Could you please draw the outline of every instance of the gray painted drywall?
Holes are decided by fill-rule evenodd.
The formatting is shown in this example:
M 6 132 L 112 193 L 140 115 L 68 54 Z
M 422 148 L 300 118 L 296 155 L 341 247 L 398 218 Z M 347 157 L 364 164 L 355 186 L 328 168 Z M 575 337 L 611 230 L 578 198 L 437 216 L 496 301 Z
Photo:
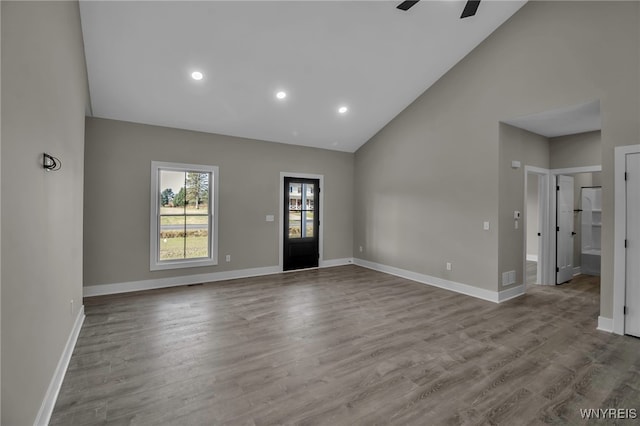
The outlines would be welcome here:
M 576 167 L 600 165 L 602 161 L 602 144 L 600 131 L 589 132 L 553 138 L 549 138 L 550 152 L 550 168 L 555 169 Z
M 2 1 L 2 20 L 2 129 L 1 188 L 3 200 L 1 217 L 2 241 L 2 425 L 28 425 L 34 422 L 82 303 L 82 229 L 84 117 L 86 97 L 86 79 L 78 2 L 12 2 Z M 42 152 L 48 152 L 62 159 L 62 170 L 46 173 L 41 165 Z M 75 301 L 72 311 L 69 300 Z
M 525 207 L 525 165 L 548 169 L 549 161 L 549 146 L 547 138 L 500 122 L 499 135 L 500 145 L 499 182 L 500 200 L 499 243 L 503 254 L 499 260 L 499 273 L 516 270 L 516 284 L 522 284 L 525 279 L 523 267 L 524 263 L 524 240 L 526 231 L 522 217 L 518 222 L 518 229 L 514 217 L 514 211 L 522 211 Z M 521 167 L 517 169 L 512 168 L 513 160 L 521 162 Z M 501 285 L 501 274 L 499 276 Z
M 353 154 L 153 126 L 101 119 L 86 118 L 84 286 L 107 284 L 279 265 L 279 221 L 280 171 L 324 175 L 324 220 L 321 224 L 324 234 L 324 260 L 352 257 L 353 202 Z M 217 266 L 151 272 L 149 268 L 150 168 L 153 160 L 219 166 L 219 262 Z M 277 216 L 274 222 L 264 221 L 268 213 Z M 231 263 L 224 262 L 227 254 L 231 255 Z
M 501 192 L 500 187 L 514 176 L 502 152 L 508 145 L 500 142 L 499 121 L 599 99 L 602 113 L 602 179 L 604 199 L 603 244 L 604 249 L 601 294 L 601 316 L 612 317 L 613 247 L 613 154 L 615 146 L 639 143 L 639 51 L 640 5 L 636 2 L 529 2 L 509 20 L 356 152 L 354 247 L 363 246 L 365 251 L 356 255 L 365 259 L 486 289 L 499 290 L 500 272 L 522 264 L 512 258 L 513 242 L 507 236 L 513 226 L 511 191 Z M 481 230 L 484 219 L 493 223 L 490 232 Z M 445 261 L 453 261 L 453 271 L 446 273 Z

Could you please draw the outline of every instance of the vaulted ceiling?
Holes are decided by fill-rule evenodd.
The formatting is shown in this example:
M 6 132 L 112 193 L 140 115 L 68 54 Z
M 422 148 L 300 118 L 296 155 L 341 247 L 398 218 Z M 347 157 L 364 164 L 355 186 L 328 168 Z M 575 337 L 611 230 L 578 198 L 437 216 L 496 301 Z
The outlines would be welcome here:
M 353 152 L 383 127 L 519 9 L 526 1 L 482 1 L 475 17 L 459 19 L 466 1 L 423 1 L 406 11 L 397 9 L 398 1 L 136 1 L 80 1 L 81 15 L 93 116 L 278 142 Z M 202 73 L 201 81 L 191 78 L 194 71 Z M 281 99 L 276 95 L 280 92 L 287 94 Z

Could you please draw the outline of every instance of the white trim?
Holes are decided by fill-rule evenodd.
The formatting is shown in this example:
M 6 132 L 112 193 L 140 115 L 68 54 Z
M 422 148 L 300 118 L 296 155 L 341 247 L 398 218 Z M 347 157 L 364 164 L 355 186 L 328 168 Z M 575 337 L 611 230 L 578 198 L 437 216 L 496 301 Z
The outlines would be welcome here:
M 219 170 L 218 166 L 151 161 L 150 209 L 150 271 L 179 269 L 183 268 L 207 266 L 214 266 L 218 264 L 218 229 L 219 195 Z M 213 182 L 209 189 L 210 194 L 208 210 L 209 220 L 209 257 L 205 258 L 167 261 L 160 261 L 159 256 L 159 226 L 158 221 L 159 195 L 161 191 L 159 179 L 160 169 L 184 172 L 193 171 L 211 174 Z
M 515 298 L 524 295 L 526 287 L 524 283 L 520 285 L 511 287 L 505 290 L 500 291 L 498 294 L 498 304 Z
M 581 270 L 581 266 L 578 266 L 573 268 L 573 276 L 576 276 L 581 274 L 582 273 Z
M 614 332 L 613 327 L 613 323 L 614 323 L 613 319 L 608 318 L 600 316 L 598 317 L 598 321 L 597 330 L 598 330 L 611 333 Z
M 83 287 L 83 297 L 89 297 L 116 294 L 165 288 L 212 282 L 278 274 L 282 272 L 280 266 L 270 266 L 266 267 L 253 268 L 183 276 L 146 280 L 135 281 L 87 286 Z M 324 261 L 320 264 L 319 268 L 326 268 L 351 264 L 353 263 L 353 258 L 342 258 L 340 259 L 332 259 Z M 300 270 L 287 271 L 290 272 L 295 272 Z
M 623 309 L 625 302 L 626 253 L 624 246 L 624 241 L 626 237 L 626 186 L 624 178 L 624 174 L 626 170 L 626 154 L 640 153 L 640 144 L 635 145 L 619 146 L 614 148 L 614 255 L 613 304 L 612 333 L 624 335 L 624 314 Z
M 552 169 L 550 170 L 551 174 L 557 175 L 564 174 L 574 174 L 594 172 L 602 172 L 602 165 L 591 165 L 593 166 L 588 166 L 574 167 L 566 168 Z
M 354 258 L 353 263 L 359 266 L 396 276 L 418 282 L 424 284 L 452 291 L 469 296 L 496 303 L 516 297 L 524 293 L 524 285 L 511 288 L 500 293 L 440 278 L 414 272 L 357 258 Z
M 538 242 L 538 253 L 536 256 L 537 260 L 536 284 L 542 284 L 555 283 L 555 274 L 552 279 L 551 277 L 555 268 L 555 261 L 551 254 L 551 243 L 550 206 L 549 202 L 551 190 L 550 177 L 550 170 L 533 166 L 525 165 L 524 171 L 523 224 L 523 254 L 525 254 L 523 262 L 523 270 L 526 276 L 526 261 L 530 255 L 526 255 L 527 245 L 527 228 L 528 224 L 527 205 L 527 191 L 529 174 L 534 174 L 539 177 L 538 194 L 538 211 L 539 231 L 541 235 Z
M 537 262 L 538 260 L 538 254 L 527 254 L 526 256 L 526 260 L 528 261 L 532 261 Z
M 548 275 L 547 269 L 551 268 L 549 257 L 545 258 L 544 254 L 548 254 L 549 237 L 544 231 L 548 229 L 549 215 L 549 205 L 548 198 L 549 182 L 550 178 L 548 173 L 541 176 L 538 174 L 538 228 L 540 235 L 538 242 L 538 260 L 536 274 L 536 284 L 542 284 L 546 273 Z M 523 227 L 527 226 L 525 222 Z
M 332 267 L 353 264 L 353 258 L 342 258 L 340 259 L 335 259 L 323 260 L 319 262 L 319 267 L 322 268 Z
M 81 306 L 76 317 L 73 327 L 64 348 L 39 410 L 34 422 L 34 426 L 41 426 L 48 425 L 60 390 L 74 349 L 85 318 L 84 311 L 84 306 Z
M 280 172 L 279 199 L 279 260 L 278 264 L 280 273 L 283 271 L 284 230 L 283 226 L 284 214 L 284 178 L 289 177 L 307 179 L 318 179 L 319 181 L 319 220 L 320 224 L 319 229 L 319 254 L 318 265 L 320 266 L 323 262 L 323 251 L 324 207 L 324 175 L 318 174 L 311 174 L 291 172 Z
M 255 268 L 191 275 L 156 279 L 135 281 L 87 286 L 83 289 L 84 297 L 88 297 L 148 290 L 210 282 L 275 274 L 281 272 L 277 266 L 271 266 L 267 267 Z

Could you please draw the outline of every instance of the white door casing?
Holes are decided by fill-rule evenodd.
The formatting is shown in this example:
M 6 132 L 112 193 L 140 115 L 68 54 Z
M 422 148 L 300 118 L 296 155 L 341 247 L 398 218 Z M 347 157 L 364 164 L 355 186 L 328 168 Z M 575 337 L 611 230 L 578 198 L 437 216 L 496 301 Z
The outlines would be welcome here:
M 625 238 L 626 244 L 625 299 L 626 314 L 624 318 L 624 327 L 625 334 L 640 337 L 640 153 L 626 154 L 626 234 Z
M 557 227 L 556 276 L 556 284 L 560 284 L 569 281 L 573 276 L 573 249 L 574 221 L 573 215 L 574 181 L 573 177 L 560 175 L 557 179 L 557 185 L 556 189 L 557 197 Z

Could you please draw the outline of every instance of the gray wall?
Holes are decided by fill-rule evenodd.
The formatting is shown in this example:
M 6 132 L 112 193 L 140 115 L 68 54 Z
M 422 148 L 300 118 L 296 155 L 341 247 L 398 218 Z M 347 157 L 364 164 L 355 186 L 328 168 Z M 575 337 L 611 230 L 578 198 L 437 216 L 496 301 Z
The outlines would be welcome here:
M 518 221 L 518 228 L 515 228 L 514 211 L 519 211 L 524 215 L 525 203 L 524 170 L 525 166 L 533 166 L 541 168 L 548 168 L 549 162 L 549 146 L 547 138 L 500 122 L 499 133 L 500 147 L 499 180 L 500 201 L 499 206 L 500 213 L 499 230 L 500 257 L 499 262 L 499 273 L 516 270 L 516 284 L 522 284 L 525 280 L 523 267 L 524 263 L 524 246 L 526 230 L 524 224 L 524 218 Z M 511 168 L 512 160 L 521 161 L 521 167 L 517 169 Z M 498 282 L 502 284 L 501 274 Z
M 354 246 L 364 245 L 366 251 L 357 257 L 497 291 L 500 273 L 518 265 L 511 257 L 511 242 L 504 244 L 502 233 L 513 227 L 513 200 L 503 199 L 499 188 L 511 175 L 508 164 L 501 164 L 507 144 L 500 143 L 499 121 L 598 99 L 601 101 L 602 121 L 604 217 L 603 228 L 603 262 L 601 315 L 612 317 L 613 247 L 613 154 L 615 146 L 639 143 L 639 48 L 640 6 L 637 2 L 530 2 L 356 152 L 356 194 Z M 445 260 L 454 262 L 454 270 L 447 274 L 444 269 Z M 491 220 L 492 231 L 482 231 L 482 220 Z
M 324 221 L 321 225 L 324 233 L 324 260 L 352 257 L 353 202 L 353 154 L 153 126 L 109 120 L 86 118 L 84 286 L 88 286 L 278 265 L 280 172 L 292 172 L 324 175 Z M 219 262 L 217 266 L 151 272 L 149 268 L 150 168 L 152 160 L 187 163 L 219 165 Z M 277 216 L 275 222 L 264 222 L 267 213 Z M 225 254 L 230 254 L 232 262 L 225 262 Z
M 550 168 L 555 169 L 597 165 L 601 165 L 602 161 L 602 142 L 601 131 L 595 131 L 591 132 L 583 133 L 559 137 L 549 138 L 550 160 Z
M 33 424 L 82 303 L 82 230 L 84 118 L 87 88 L 78 6 L 77 2 L 12 2 L 2 1 L 2 129 L 1 188 L 3 201 L 1 217 L 2 241 L 2 425 L 24 425 Z M 41 156 L 44 151 L 61 158 L 63 165 L 61 171 L 46 173 L 41 166 Z

